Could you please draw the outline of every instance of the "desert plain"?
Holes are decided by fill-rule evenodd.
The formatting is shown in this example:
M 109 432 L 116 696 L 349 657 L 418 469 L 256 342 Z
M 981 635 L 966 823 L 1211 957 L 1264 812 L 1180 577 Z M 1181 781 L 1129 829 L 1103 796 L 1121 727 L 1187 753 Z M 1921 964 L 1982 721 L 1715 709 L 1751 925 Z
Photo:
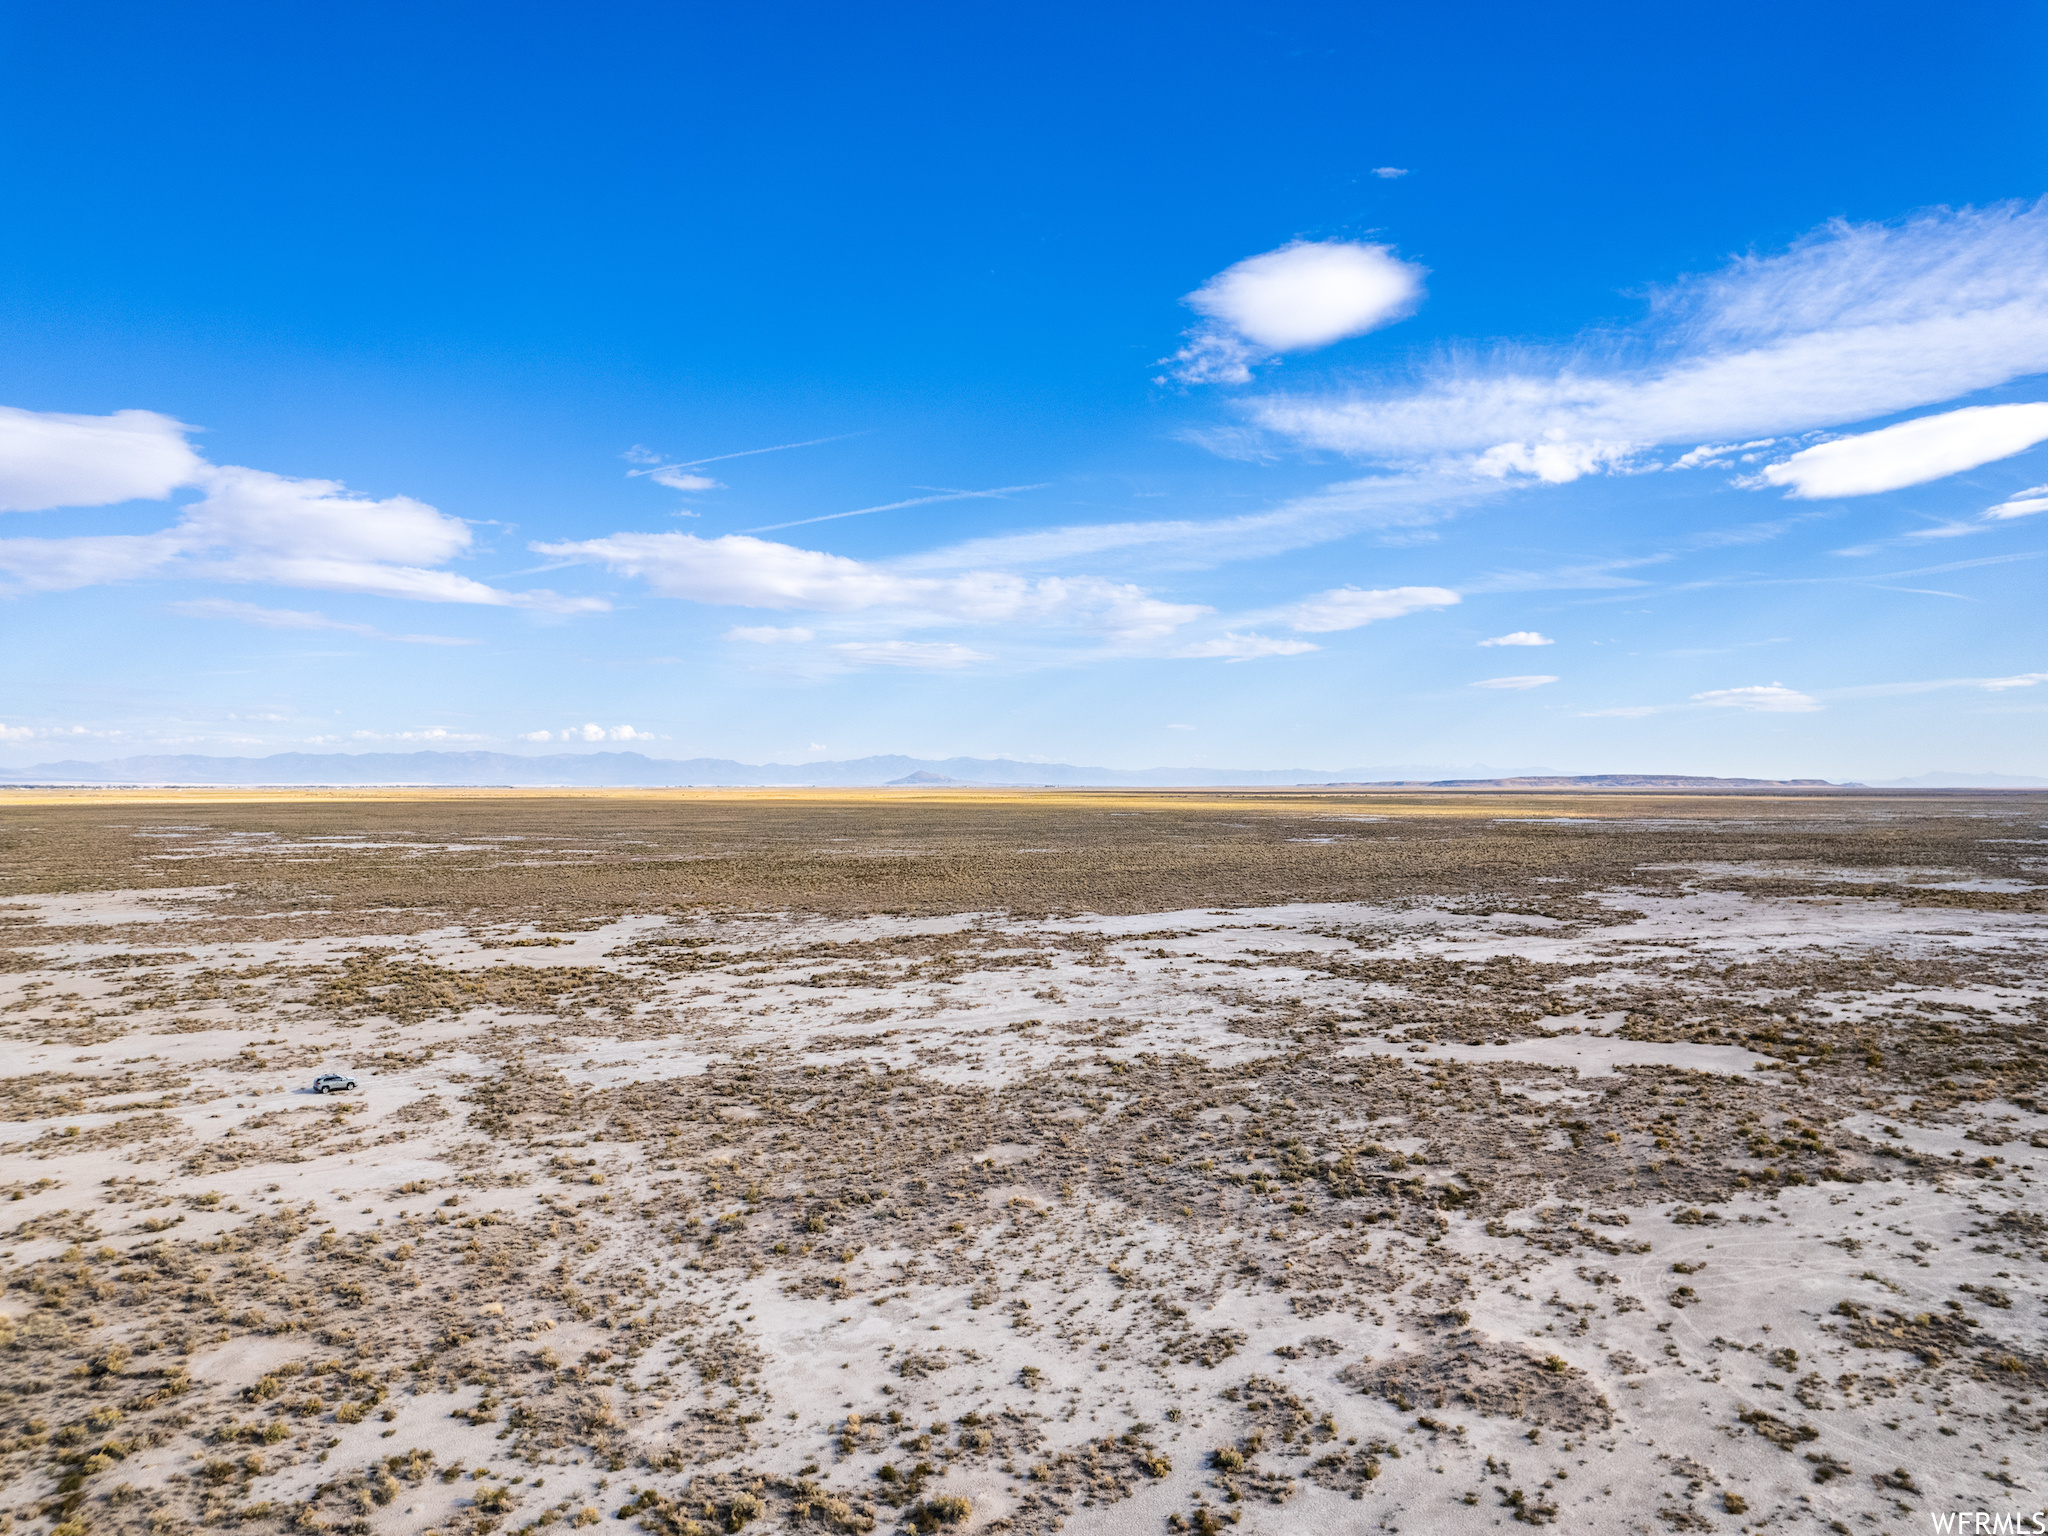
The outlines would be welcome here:
M 648 1534 L 959 1532 L 1915 1531 L 2048 1509 L 2048 796 L 2019 793 L 1465 794 L 1338 792 L 7 791 L 0 809 L 0 1529 L 51 1536 L 239 1530 L 383 1536 L 525 1536 L 611 1521 Z M 352 1075 L 353 1092 L 313 1093 L 321 1072 Z

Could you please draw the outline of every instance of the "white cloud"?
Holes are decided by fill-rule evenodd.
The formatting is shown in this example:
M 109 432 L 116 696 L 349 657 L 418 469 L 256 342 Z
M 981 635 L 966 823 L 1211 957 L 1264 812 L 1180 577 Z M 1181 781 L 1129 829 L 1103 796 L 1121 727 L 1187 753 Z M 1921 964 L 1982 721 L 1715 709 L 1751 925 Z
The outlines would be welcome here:
M 1713 707 L 1726 707 L 1765 713 L 1793 713 L 1816 712 L 1824 707 L 1811 696 L 1777 683 L 1708 691 L 1691 695 L 1693 702 Z
M 695 466 L 665 461 L 662 456 L 640 445 L 635 445 L 622 456 L 627 460 L 647 467 L 626 471 L 629 478 L 651 478 L 655 483 L 683 492 L 698 492 L 723 488 L 721 481 L 695 472 Z
M 565 727 L 558 731 L 542 729 L 519 734 L 518 740 L 542 743 L 558 740 L 564 743 L 576 741 L 595 743 L 607 741 L 643 741 L 667 739 L 654 734 L 637 730 L 629 724 L 606 728 L 594 721 L 580 726 Z
M 190 574 L 209 578 L 353 592 L 425 601 L 521 607 L 556 612 L 599 611 L 608 605 L 594 599 L 564 599 L 546 590 L 512 594 L 436 566 L 468 551 L 473 538 L 467 524 L 404 495 L 379 500 L 350 494 L 338 481 L 292 478 L 230 465 L 208 475 L 205 498 L 189 507 L 172 537 L 178 538 Z
M 1463 474 L 1428 473 L 1375 476 L 1326 486 L 1263 511 L 1216 519 L 1162 519 L 1057 527 L 976 539 L 894 561 L 898 570 L 953 570 L 978 566 L 1036 566 L 1102 555 L 1205 568 L 1234 560 L 1258 558 L 1349 536 L 1365 529 L 1416 529 L 1450 516 L 1456 507 L 1500 494 L 1501 486 Z
M 453 732 L 443 728 L 431 728 L 425 730 L 392 732 L 384 733 L 360 730 L 351 733 L 353 739 L 360 741 L 393 741 L 434 743 L 467 742 L 478 742 L 490 740 L 486 735 Z
M 555 733 L 539 730 L 523 734 L 519 739 L 538 742 L 557 740 L 564 742 L 579 741 L 589 742 L 647 740 L 665 739 L 646 732 L 638 731 L 628 724 L 607 728 L 593 721 L 580 726 L 566 727 Z
M 815 638 L 814 631 L 805 627 L 747 626 L 735 626 L 725 632 L 724 639 L 761 644 L 805 643 Z
M 318 612 L 269 608 L 221 598 L 174 602 L 168 605 L 169 611 L 188 617 L 229 619 L 266 628 L 296 630 L 339 631 L 392 642 L 456 646 L 480 644 L 474 639 L 418 634 L 394 635 L 368 625 L 331 619 Z
M 469 525 L 407 496 L 373 499 L 349 493 L 338 481 L 287 477 L 244 467 L 207 465 L 183 445 L 182 425 L 154 413 L 128 410 L 106 418 L 67 417 L 0 408 L 0 488 L 19 506 L 75 505 L 167 495 L 180 486 L 198 486 L 205 494 L 184 508 L 176 525 L 152 534 L 0 539 L 1 590 L 47 591 L 155 577 L 193 577 L 558 612 L 603 611 L 602 600 L 565 598 L 548 591 L 506 592 L 438 567 L 471 548 Z
M 1672 470 L 1681 470 L 1703 467 L 1729 467 L 1734 464 L 1755 462 L 1762 456 L 1761 451 L 1776 444 L 1776 438 L 1764 438 L 1741 444 L 1709 444 L 1697 446 L 1684 454 L 1667 467 Z
M 976 662 L 992 660 L 991 656 L 956 643 L 892 640 L 882 641 L 843 642 L 831 648 L 849 663 L 862 666 L 889 666 L 928 670 L 953 670 Z
M 91 535 L 66 538 L 0 538 L 0 593 L 63 590 L 135 580 L 160 574 L 178 558 L 183 548 L 175 531 L 146 535 Z
M 1479 688 L 1507 690 L 1525 690 L 1547 685 L 1560 680 L 1556 675 L 1518 675 L 1475 681 L 1467 686 Z
M 1987 509 L 1982 515 L 1985 519 L 1998 521 L 2011 520 L 2031 515 L 2048 510 L 2048 486 L 2037 486 L 2022 491 L 2010 497 L 2004 502 Z
M 404 495 L 377 500 L 351 494 L 337 481 L 293 478 L 230 465 L 209 473 L 205 481 L 206 497 L 187 509 L 184 523 L 203 545 L 260 551 L 277 558 L 305 557 L 425 565 L 437 564 L 467 552 L 473 538 L 467 524 Z
M 647 472 L 656 483 L 668 488 L 686 492 L 700 492 L 723 488 L 723 484 L 714 478 L 675 466 L 665 465 Z
M 1810 447 L 1762 470 L 1761 478 L 1769 484 L 1789 487 L 1791 496 L 1803 499 L 1861 496 L 1918 485 L 2019 453 L 2048 437 L 2048 404 L 2031 403 L 1963 408 Z
M 1352 629 L 1381 620 L 1460 603 L 1457 592 L 1438 587 L 1416 586 L 1368 590 L 1349 586 L 1320 593 L 1299 603 L 1283 619 L 1291 628 L 1304 632 L 1332 632 Z
M 24 742 L 34 740 L 58 741 L 81 738 L 100 739 L 118 738 L 124 734 L 118 730 L 100 730 L 79 726 L 14 726 L 0 725 L 0 742 Z
M 1476 642 L 1481 647 L 1532 647 L 1553 645 L 1556 641 L 1536 631 L 1517 631 Z
M 1515 348 L 1444 364 L 1419 388 L 1360 389 L 1343 394 L 1271 395 L 1249 407 L 1256 424 L 1300 443 L 1405 464 L 1466 455 L 1499 472 L 1561 479 L 1622 463 L 1627 452 L 1674 443 L 1743 441 L 1853 423 L 1920 407 L 2048 370 L 2048 204 L 2008 204 L 1985 209 L 1940 210 L 1894 225 L 1833 223 L 1783 253 L 1739 258 L 1717 273 L 1682 280 L 1655 295 L 1646 323 L 1627 332 L 1591 332 L 1575 346 L 1547 353 Z
M 1991 691 L 2002 691 L 2012 689 L 2033 687 L 2048 681 L 2048 672 L 2036 672 L 1995 679 L 1985 679 L 1978 682 L 1978 686 Z
M 191 428 L 157 412 L 131 409 L 96 417 L 0 407 L 0 511 L 31 511 L 112 504 L 133 499 L 161 499 L 203 477 L 209 468 L 184 440 Z
M 1090 577 L 1027 577 L 994 571 L 969 571 L 943 577 L 913 575 L 832 554 L 737 534 L 713 538 L 677 533 L 622 533 L 599 539 L 532 545 L 537 552 L 564 561 L 600 563 L 619 574 L 643 579 L 660 595 L 709 604 L 840 613 L 895 609 L 908 621 L 947 620 L 987 624 L 1069 625 L 1095 630 L 1122 644 L 1139 644 L 1159 639 L 1210 609 L 1154 599 L 1138 587 Z
M 1303 654 L 1320 649 L 1314 643 L 1269 637 L 1253 633 L 1243 634 L 1227 632 L 1221 637 L 1184 646 L 1171 653 L 1176 657 L 1191 659 L 1222 659 L 1233 661 Z
M 1388 166 L 1374 168 L 1371 174 L 1382 179 L 1397 179 L 1410 174 L 1409 169 Z
M 1472 460 L 1472 468 L 1478 473 L 1501 481 L 1513 476 L 1532 477 L 1549 484 L 1564 484 L 1588 474 L 1624 465 L 1637 451 L 1634 445 L 1624 442 L 1572 441 L 1559 429 L 1553 429 L 1537 442 L 1496 444 Z
M 1185 302 L 1211 322 L 1189 332 L 1187 344 L 1167 362 L 1173 376 L 1188 383 L 1249 381 L 1250 365 L 1280 353 L 1317 348 L 1406 318 L 1422 302 L 1424 268 L 1398 259 L 1390 247 L 1354 242 L 1296 242 L 1235 264 L 1186 297 Z

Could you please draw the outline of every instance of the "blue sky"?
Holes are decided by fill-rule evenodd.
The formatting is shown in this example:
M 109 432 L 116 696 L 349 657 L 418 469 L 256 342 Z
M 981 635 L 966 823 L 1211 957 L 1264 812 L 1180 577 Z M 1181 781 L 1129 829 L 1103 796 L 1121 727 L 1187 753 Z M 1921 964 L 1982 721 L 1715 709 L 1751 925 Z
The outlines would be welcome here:
M 444 746 L 795 760 L 895 752 L 1254 767 L 1442 763 L 1877 778 L 1944 768 L 2047 775 L 2048 251 L 2041 7 L 1987 2 L 1933 19 L 1924 6 L 1043 7 L 1007 15 L 948 7 L 0 6 L 0 112 L 9 144 L 0 278 L 0 760 Z

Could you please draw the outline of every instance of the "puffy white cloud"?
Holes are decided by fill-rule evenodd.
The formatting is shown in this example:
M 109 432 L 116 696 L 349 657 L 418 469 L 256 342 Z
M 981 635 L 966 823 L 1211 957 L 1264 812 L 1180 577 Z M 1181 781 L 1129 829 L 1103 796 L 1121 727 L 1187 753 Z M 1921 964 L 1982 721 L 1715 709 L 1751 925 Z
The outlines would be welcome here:
M 1547 685 L 1560 680 L 1556 675 L 1518 675 L 1479 680 L 1467 685 L 1471 687 L 1504 690 L 1525 690 Z
M 1382 179 L 1397 179 L 1410 174 L 1409 169 L 1389 166 L 1374 168 L 1371 174 Z
M 564 561 L 599 563 L 620 574 L 641 579 L 661 595 L 709 604 L 836 613 L 892 609 L 913 622 L 921 617 L 986 624 L 1066 625 L 1093 629 L 1125 645 L 1153 641 L 1210 609 L 1156 600 L 1139 587 L 1088 577 L 1026 577 L 1003 572 L 970 571 L 944 576 L 914 575 L 824 552 L 736 534 L 712 538 L 680 533 L 623 533 L 597 539 L 532 545 L 537 552 Z
M 784 644 L 809 642 L 816 637 L 813 630 L 798 626 L 784 627 L 770 626 L 735 626 L 725 632 L 724 639 L 759 644 Z
M 410 497 L 396 496 L 380 500 L 350 494 L 338 481 L 292 478 L 240 467 L 225 467 L 207 477 L 205 498 L 190 506 L 176 531 L 192 574 L 221 579 L 381 595 L 422 601 L 519 607 L 556 612 L 599 611 L 609 606 L 596 599 L 564 599 L 547 590 L 509 593 L 436 566 L 467 551 L 473 538 L 466 524 Z
M 1423 269 L 1395 257 L 1390 247 L 1340 242 L 1298 242 L 1235 264 L 1188 297 L 1189 306 L 1267 351 L 1280 352 L 1318 347 L 1380 327 L 1407 315 L 1420 300 Z
M 1320 649 L 1314 643 L 1276 638 L 1252 633 L 1227 632 L 1222 637 L 1183 646 L 1172 652 L 1175 657 L 1193 659 L 1222 659 L 1233 661 L 1302 654 Z
M 1293 629 L 1304 632 L 1333 632 L 1357 628 L 1377 621 L 1460 603 L 1458 593 L 1441 587 L 1417 586 L 1370 590 L 1347 586 L 1312 596 L 1294 607 L 1284 620 Z
M 1801 713 L 1818 711 L 1824 707 L 1809 695 L 1777 683 L 1708 691 L 1691 695 L 1693 702 L 1713 707 L 1725 707 L 1765 713 Z
M 2048 510 L 2048 486 L 2036 486 L 2020 492 L 2003 502 L 1988 509 L 1982 514 L 1985 519 L 1996 521 L 2012 520 Z
M 197 544 L 284 558 L 303 557 L 416 565 L 435 565 L 467 552 L 473 538 L 467 524 L 405 495 L 378 500 L 348 493 L 339 481 L 288 477 L 230 465 L 208 473 L 204 498 L 187 508 L 182 525 Z
M 181 486 L 195 484 L 209 468 L 184 438 L 193 429 L 157 412 L 133 409 L 97 416 L 37 412 L 0 406 L 0 511 L 28 511 L 112 504 L 133 499 L 162 499 Z
M 223 599 L 201 599 L 167 604 L 169 611 L 188 617 L 229 619 L 271 629 L 337 631 L 393 642 L 457 646 L 481 643 L 473 639 L 431 635 L 394 635 L 369 625 L 331 619 L 316 611 L 265 608 L 255 604 Z
M 1446 363 L 1419 388 L 1363 388 L 1340 394 L 1272 395 L 1250 406 L 1259 426 L 1304 444 L 1402 463 L 1465 455 L 1496 472 L 1559 480 L 1620 464 L 1628 451 L 1684 442 L 1746 440 L 1853 423 L 1947 400 L 2048 369 L 2048 204 L 2010 204 L 1985 209 L 1941 210 L 1895 225 L 1833 223 L 1781 254 L 1740 258 L 1717 273 L 1683 280 L 1656 294 L 1646 323 L 1628 332 L 1599 331 L 1556 353 L 1513 349 Z
M 977 662 L 991 660 L 991 656 L 956 643 L 891 640 L 836 643 L 831 649 L 844 660 L 858 666 L 888 666 L 927 670 L 953 670 Z
M 1556 642 L 1536 631 L 1516 631 L 1476 642 L 1481 647 L 1531 647 L 1552 645 Z
M 1763 469 L 1761 478 L 1769 484 L 1789 487 L 1791 496 L 1804 499 L 1861 496 L 1918 485 L 2019 453 L 2048 438 L 2048 403 L 2027 403 L 1965 408 L 1901 423 L 1887 428 L 1819 444 Z
M 426 601 L 506 606 L 553 612 L 603 611 L 603 600 L 566 598 L 544 590 L 507 592 L 438 567 L 469 550 L 473 538 L 466 524 L 410 497 L 371 498 L 350 494 L 338 481 L 287 477 L 244 467 L 207 465 L 184 446 L 181 425 L 154 413 L 128 410 L 107 418 L 57 417 L 0 408 L 0 485 L 21 505 L 73 505 L 167 495 L 181 486 L 198 486 L 204 495 L 183 508 L 176 525 L 152 534 L 0 539 L 0 590 L 44 591 L 170 576 L 364 593 Z
M 1316 348 L 1379 328 L 1411 315 L 1422 299 L 1425 268 L 1400 260 L 1389 247 L 1354 242 L 1296 242 L 1235 264 L 1186 297 L 1185 302 L 1211 322 L 1188 333 L 1188 343 L 1167 362 L 1173 376 L 1185 382 L 1245 382 L 1251 377 L 1250 365 L 1279 353 Z
M 1550 484 L 1564 484 L 1591 473 L 1622 465 L 1634 455 L 1636 447 L 1626 442 L 1571 441 L 1561 429 L 1552 429 L 1541 441 L 1500 443 L 1478 455 L 1472 462 L 1473 471 L 1500 481 L 1515 476 L 1531 477 Z
M 517 739 L 535 742 L 547 742 L 557 740 L 566 743 L 579 740 L 586 742 L 649 740 L 664 739 L 650 733 L 639 731 L 627 724 L 608 729 L 597 723 L 591 722 L 578 727 L 566 727 L 557 732 L 542 729 L 521 734 Z

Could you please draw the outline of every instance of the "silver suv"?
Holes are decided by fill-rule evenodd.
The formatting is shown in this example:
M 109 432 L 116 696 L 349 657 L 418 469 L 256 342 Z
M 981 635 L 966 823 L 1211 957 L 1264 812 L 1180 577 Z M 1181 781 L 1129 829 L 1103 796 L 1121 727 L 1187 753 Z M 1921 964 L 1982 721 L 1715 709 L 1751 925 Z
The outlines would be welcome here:
M 341 1091 L 352 1091 L 357 1089 L 358 1083 L 353 1077 L 342 1074 L 328 1073 L 317 1077 L 312 1086 L 314 1092 L 323 1094 Z

